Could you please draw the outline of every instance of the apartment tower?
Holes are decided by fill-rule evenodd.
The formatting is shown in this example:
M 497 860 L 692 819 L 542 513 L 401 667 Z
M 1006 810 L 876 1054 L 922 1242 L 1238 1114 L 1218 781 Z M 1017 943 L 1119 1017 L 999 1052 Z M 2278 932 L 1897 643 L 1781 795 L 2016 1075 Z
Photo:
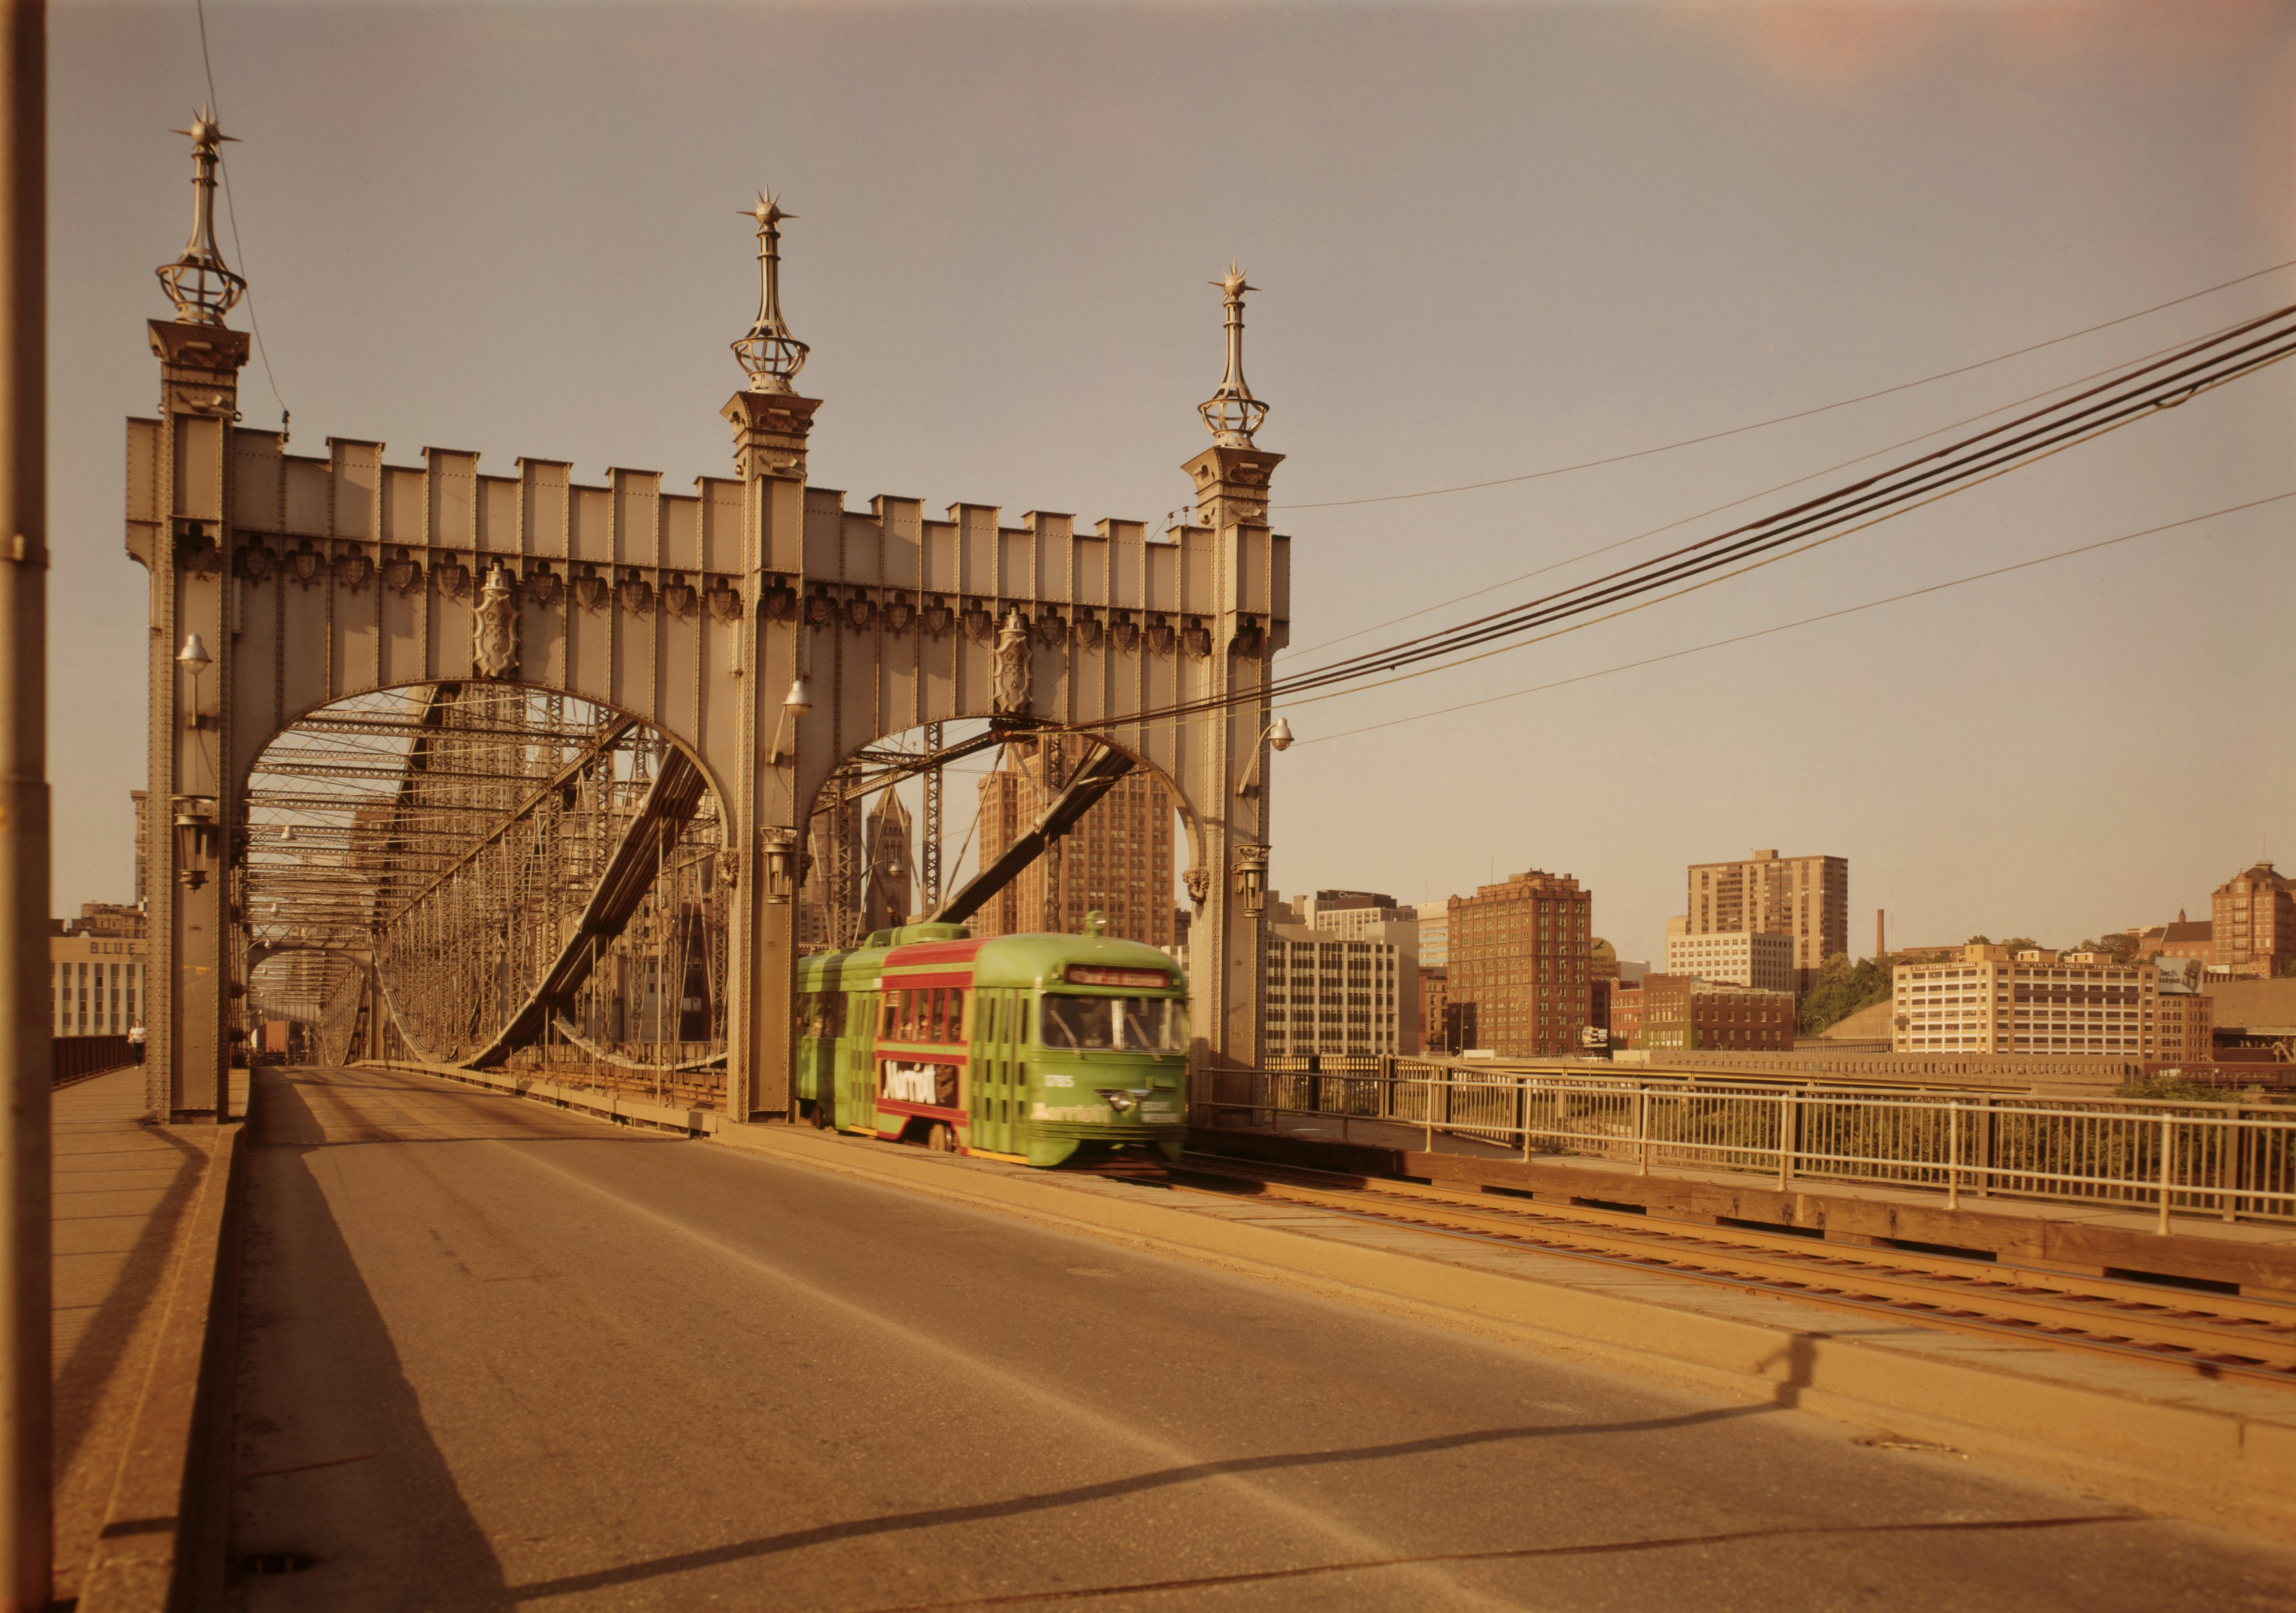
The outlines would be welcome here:
M 1793 946 L 1794 989 L 1798 995 L 1809 990 L 1826 955 L 1849 953 L 1847 858 L 1827 856 L 1781 857 L 1775 849 L 1757 849 L 1745 860 L 1689 866 L 1685 934 L 1692 937 L 1761 931 L 1790 937 Z

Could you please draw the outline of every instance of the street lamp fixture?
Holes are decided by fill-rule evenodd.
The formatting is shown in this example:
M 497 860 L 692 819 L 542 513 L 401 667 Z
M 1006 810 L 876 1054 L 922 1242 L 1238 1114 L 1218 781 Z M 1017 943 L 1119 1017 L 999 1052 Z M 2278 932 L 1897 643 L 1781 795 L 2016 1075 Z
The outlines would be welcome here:
M 1255 794 L 1261 789 L 1260 772 L 1262 744 L 1277 751 L 1287 750 L 1293 742 L 1293 735 L 1285 718 L 1279 716 L 1275 718 L 1256 741 L 1244 776 L 1238 783 L 1236 792 L 1238 796 Z
M 800 723 L 812 707 L 809 693 L 804 676 L 800 675 L 794 679 L 783 701 L 773 746 L 768 757 L 769 765 L 778 763 L 787 754 L 793 754 L 795 743 L 794 725 Z

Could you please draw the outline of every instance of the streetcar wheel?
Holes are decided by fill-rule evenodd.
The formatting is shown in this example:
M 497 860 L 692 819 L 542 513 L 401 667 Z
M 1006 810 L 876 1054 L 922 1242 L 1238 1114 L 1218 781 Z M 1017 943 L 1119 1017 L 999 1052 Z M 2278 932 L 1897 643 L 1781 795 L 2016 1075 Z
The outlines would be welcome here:
M 812 1108 L 811 1118 L 814 1127 L 818 1130 L 827 1130 L 832 1125 L 830 1105 L 827 1100 L 816 1100 Z
M 936 1124 L 928 1132 L 927 1145 L 933 1152 L 954 1153 L 957 1147 L 953 1129 L 945 1124 Z

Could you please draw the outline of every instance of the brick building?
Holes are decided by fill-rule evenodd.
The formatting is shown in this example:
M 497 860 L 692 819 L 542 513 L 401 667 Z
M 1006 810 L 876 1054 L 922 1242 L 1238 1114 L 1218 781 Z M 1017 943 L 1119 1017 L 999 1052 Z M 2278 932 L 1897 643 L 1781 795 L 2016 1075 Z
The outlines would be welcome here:
M 975 937 L 1081 929 L 1086 913 L 1097 909 L 1105 915 L 1108 935 L 1159 947 L 1177 947 L 1172 802 L 1160 782 L 1144 768 L 1125 774 L 1058 843 L 1059 901 L 1048 907 L 1047 887 L 1056 864 L 1051 854 L 1038 858 L 972 916 L 970 926 Z M 985 867 L 1034 823 L 1084 758 L 1085 747 L 1071 743 L 1049 789 L 1044 746 L 1023 740 L 1007 748 L 1004 763 L 980 781 L 980 864 Z
M 1564 1056 L 1578 1051 L 1581 1029 L 1589 1023 L 1592 963 L 1591 895 L 1569 876 L 1532 870 L 1448 902 L 1448 982 L 1450 1006 L 1471 1045 L 1509 1056 Z
M 1416 970 L 1418 1003 L 1419 1051 L 1430 1052 L 1457 1052 L 1453 1035 L 1447 968 L 1421 966 Z
M 1611 1041 L 1633 1047 L 1671 1050 L 1791 1051 L 1794 1041 L 1794 999 L 1792 992 L 1763 990 L 1677 975 L 1647 975 L 1637 987 L 1616 988 L 1609 998 Z
M 1808 991 L 1825 956 L 1849 953 L 1848 860 L 1833 855 L 1782 858 L 1775 849 L 1758 849 L 1748 859 L 1688 867 L 1685 934 L 1692 937 L 1754 930 L 1787 936 L 1792 940 L 1796 992 Z
M 2287 971 L 2296 961 L 2296 881 L 2277 873 L 2271 862 L 2260 862 L 2230 879 L 2212 894 L 2212 964 L 2219 970 L 2235 977 L 2272 978 Z

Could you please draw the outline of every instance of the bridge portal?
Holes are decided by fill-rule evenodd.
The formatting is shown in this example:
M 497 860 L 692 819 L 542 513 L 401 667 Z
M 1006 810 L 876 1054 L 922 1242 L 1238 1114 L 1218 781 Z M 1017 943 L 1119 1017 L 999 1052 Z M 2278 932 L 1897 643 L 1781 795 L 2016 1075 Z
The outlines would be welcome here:
M 734 473 L 674 492 L 655 471 L 616 467 L 587 484 L 564 462 L 525 456 L 497 475 L 468 451 L 425 446 L 419 464 L 392 463 L 380 441 L 330 436 L 324 455 L 291 453 L 285 435 L 238 425 L 238 384 L 250 341 L 224 322 L 245 287 L 216 250 L 211 214 L 218 127 L 204 115 L 192 127 L 195 225 L 184 255 L 159 271 L 175 311 L 148 327 L 161 375 L 159 413 L 128 422 L 127 548 L 151 573 L 149 796 L 142 833 L 152 868 L 149 1095 L 155 1111 L 180 1118 L 218 1112 L 258 917 L 248 911 L 251 779 L 267 747 L 298 723 L 353 697 L 416 688 L 451 706 L 486 692 L 578 700 L 661 735 L 691 802 L 712 803 L 711 897 L 726 913 L 725 1103 L 734 1119 L 775 1119 L 791 1113 L 791 983 L 806 823 L 834 774 L 885 737 L 922 725 L 986 717 L 1013 731 L 1075 732 L 1124 750 L 1166 782 L 1185 823 L 1197 1069 L 1256 1063 L 1261 1020 L 1260 913 L 1269 838 L 1267 683 L 1289 627 L 1289 542 L 1267 526 L 1270 477 L 1282 458 L 1253 441 L 1266 412 L 1242 373 L 1243 274 L 1224 277 L 1227 373 L 1201 412 L 1213 441 L 1185 464 L 1195 493 L 1188 518 L 1163 532 L 1115 518 L 1079 532 L 1070 514 L 959 504 L 933 517 L 919 500 L 879 495 L 860 511 L 805 477 L 820 401 L 794 388 L 806 355 L 778 305 L 781 209 L 767 195 L 753 209 L 761 284 L 758 317 L 733 348 L 745 380 L 719 412 L 732 430 Z M 331 940 L 360 952 L 385 1000 L 411 947 L 382 929 Z M 546 1000 L 511 1036 L 553 1020 Z

